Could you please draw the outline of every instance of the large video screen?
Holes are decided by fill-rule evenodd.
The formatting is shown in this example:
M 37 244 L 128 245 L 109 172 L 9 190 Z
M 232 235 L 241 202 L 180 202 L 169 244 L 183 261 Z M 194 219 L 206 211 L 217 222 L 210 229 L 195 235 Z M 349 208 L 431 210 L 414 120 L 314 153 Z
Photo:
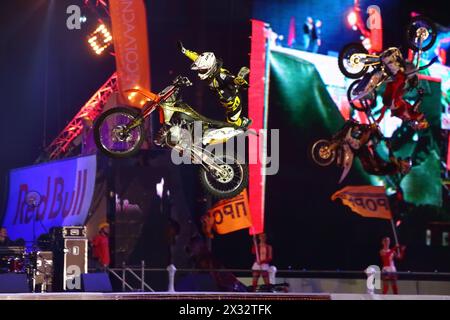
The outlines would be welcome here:
M 383 135 L 392 142 L 396 157 L 413 161 L 411 171 L 403 176 L 376 176 L 366 173 L 359 160 L 355 159 L 349 175 L 339 184 L 341 172 L 337 167 L 319 167 L 311 160 L 311 146 L 319 139 L 328 139 L 339 130 L 350 116 L 361 122 L 367 121 L 367 116 L 350 109 L 347 94 L 348 88 L 353 80 L 343 76 L 338 67 L 338 53 L 346 43 L 363 41 L 362 34 L 348 26 L 348 16 L 354 5 L 353 1 L 260 1 L 254 6 L 254 17 L 267 23 L 272 31 L 270 42 L 269 129 L 280 129 L 280 174 L 267 177 L 266 196 L 266 226 L 269 237 L 276 248 L 292 247 L 292 252 L 279 251 L 277 258 L 281 267 L 330 270 L 341 269 L 361 270 L 372 263 L 380 263 L 378 254 L 382 238 L 386 236 L 394 237 L 391 222 L 387 220 L 365 218 L 357 215 L 339 201 L 331 201 L 332 194 L 347 186 L 375 185 L 384 186 L 391 203 L 396 231 L 400 243 L 408 245 L 408 255 L 399 267 L 415 270 L 447 270 L 448 266 L 442 263 L 442 246 L 448 245 L 444 240 L 445 230 L 433 229 L 436 221 L 449 221 L 448 193 L 443 185 L 443 164 L 446 158 L 445 147 L 447 143 L 441 132 L 441 102 L 448 80 L 448 68 L 438 62 L 420 77 L 420 85 L 426 90 L 421 109 L 431 125 L 427 130 L 415 132 L 387 111 L 380 125 Z M 366 8 L 370 4 L 378 5 L 381 9 L 384 29 L 402 29 L 409 21 L 409 14 L 403 15 L 398 1 L 362 1 L 363 21 L 367 18 Z M 304 37 L 304 24 L 310 16 L 314 22 L 320 21 L 322 44 L 318 47 L 304 47 L 311 40 Z M 402 34 L 384 32 L 384 46 L 404 46 Z M 383 105 L 384 85 L 378 89 L 378 98 L 374 112 L 377 117 Z M 401 189 L 403 200 L 400 205 L 396 197 Z M 405 96 L 406 100 L 413 103 L 416 97 Z M 432 233 L 434 241 L 427 241 L 427 235 Z M 425 253 L 431 257 L 429 261 L 422 260 Z M 424 56 L 424 64 L 431 58 Z

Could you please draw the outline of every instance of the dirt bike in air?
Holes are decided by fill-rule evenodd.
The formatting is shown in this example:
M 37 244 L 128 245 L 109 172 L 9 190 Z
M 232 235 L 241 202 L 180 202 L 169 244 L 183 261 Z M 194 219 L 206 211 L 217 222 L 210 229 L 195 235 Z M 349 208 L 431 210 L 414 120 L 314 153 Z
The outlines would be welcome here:
M 110 157 L 117 158 L 123 158 L 131 156 L 139 151 L 145 139 L 144 128 L 144 121 L 154 110 L 159 110 L 162 117 L 162 127 L 155 142 L 159 145 L 171 148 L 182 154 L 190 154 L 192 160 L 200 165 L 200 182 L 207 192 L 217 198 L 231 198 L 241 193 L 248 183 L 248 169 L 246 165 L 237 160 L 235 156 L 225 155 L 216 155 L 206 149 L 208 145 L 223 143 L 234 137 L 244 133 L 247 129 L 227 123 L 206 118 L 178 98 L 181 88 L 193 85 L 188 78 L 179 76 L 175 81 L 156 96 L 141 89 L 130 89 L 126 93 L 132 95 L 142 95 L 146 101 L 142 109 L 133 108 L 126 106 L 113 108 L 103 113 L 97 120 L 94 126 L 94 135 L 97 146 L 104 153 Z M 203 131 L 202 138 L 196 142 L 193 137 L 194 123 L 201 121 Z
M 375 107 L 377 95 L 376 89 L 384 83 L 393 80 L 387 65 L 390 61 L 392 56 L 399 53 L 399 49 L 394 47 L 386 50 L 378 54 L 369 54 L 361 43 L 350 43 L 340 51 L 338 59 L 338 65 L 341 72 L 347 77 L 353 79 L 358 79 L 351 83 L 347 91 L 347 97 L 352 107 L 359 111 L 366 111 L 371 108 Z M 427 18 L 422 16 L 417 16 L 412 19 L 407 27 L 406 40 L 408 47 L 414 51 L 413 61 L 416 60 L 415 65 L 411 62 L 405 61 L 406 73 L 409 78 L 415 77 L 417 80 L 417 73 L 422 70 L 429 67 L 437 58 L 434 59 L 425 66 L 419 67 L 420 60 L 422 52 L 429 50 L 435 43 L 437 35 L 437 30 L 435 24 Z

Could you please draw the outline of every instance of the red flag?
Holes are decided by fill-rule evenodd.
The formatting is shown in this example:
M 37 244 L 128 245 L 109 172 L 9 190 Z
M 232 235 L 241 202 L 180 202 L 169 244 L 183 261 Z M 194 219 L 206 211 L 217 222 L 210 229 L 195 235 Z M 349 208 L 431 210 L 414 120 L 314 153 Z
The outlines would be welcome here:
M 265 80 L 267 77 L 266 69 L 267 59 L 266 44 L 267 34 L 264 21 L 252 20 L 251 54 L 250 59 L 250 87 L 248 93 L 248 115 L 253 121 L 251 129 L 260 132 L 260 129 L 266 128 L 267 106 L 265 98 L 266 96 L 266 84 Z M 263 166 L 261 162 L 263 150 L 256 145 L 259 143 L 249 143 L 249 159 L 252 159 L 249 164 L 249 197 L 250 211 L 253 225 L 250 229 L 250 234 L 258 234 L 264 232 L 264 205 L 265 177 L 263 174 Z M 257 138 L 250 134 L 249 140 L 255 142 L 254 139 L 264 139 L 263 135 Z
M 449 170 L 450 172 L 450 134 L 448 137 L 448 142 L 447 157 L 447 170 Z
M 292 47 L 295 42 L 296 36 L 295 19 L 295 17 L 291 17 L 289 27 L 288 38 L 287 43 L 289 47 Z

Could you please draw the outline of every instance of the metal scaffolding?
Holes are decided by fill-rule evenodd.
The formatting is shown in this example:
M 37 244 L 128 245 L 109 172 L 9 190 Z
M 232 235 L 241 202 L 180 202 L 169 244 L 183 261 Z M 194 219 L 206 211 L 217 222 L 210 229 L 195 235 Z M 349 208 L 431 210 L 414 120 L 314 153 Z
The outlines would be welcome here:
M 117 73 L 114 73 L 92 97 L 88 101 L 81 109 L 51 144 L 45 149 L 49 160 L 53 160 L 58 159 L 69 153 L 75 146 L 72 142 L 81 134 L 84 126 L 83 122 L 87 120 L 94 121 L 101 113 L 105 105 L 112 94 L 118 90 L 117 77 Z

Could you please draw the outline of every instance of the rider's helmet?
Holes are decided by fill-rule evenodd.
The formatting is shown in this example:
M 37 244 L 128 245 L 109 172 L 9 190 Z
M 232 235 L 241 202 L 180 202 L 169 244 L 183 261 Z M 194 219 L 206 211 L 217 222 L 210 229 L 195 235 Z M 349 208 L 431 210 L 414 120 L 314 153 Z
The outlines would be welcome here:
M 397 74 L 398 71 L 404 71 L 404 62 L 402 54 L 400 50 L 399 49 L 395 47 L 391 47 L 384 51 L 381 56 L 381 59 L 388 72 L 392 74 L 393 75 Z
M 191 70 L 197 71 L 198 73 L 199 78 L 202 80 L 208 79 L 210 77 L 217 71 L 218 67 L 218 61 L 213 52 L 205 52 L 201 54 L 198 57 L 191 66 Z
M 353 127 L 351 131 L 351 136 L 355 139 L 360 139 L 364 131 L 362 125 L 357 125 Z

